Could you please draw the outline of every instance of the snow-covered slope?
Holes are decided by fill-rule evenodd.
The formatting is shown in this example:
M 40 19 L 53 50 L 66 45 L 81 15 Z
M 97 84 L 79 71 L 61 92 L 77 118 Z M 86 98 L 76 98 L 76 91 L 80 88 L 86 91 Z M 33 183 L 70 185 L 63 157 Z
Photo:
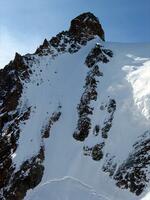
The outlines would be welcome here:
M 29 199 L 41 200 L 42 199 L 56 199 L 54 200 L 67 199 L 78 200 L 82 199 L 91 200 L 108 200 L 105 197 L 97 194 L 96 193 L 93 188 L 85 184 L 84 184 L 78 180 L 71 177 L 64 177 L 61 179 L 55 179 L 45 183 L 36 188 L 34 192 L 30 195 Z
M 1 133 L 0 146 L 1 160 L 0 171 L 3 177 L 0 181 L 1 193 L 1 199 L 23 199 L 27 200 L 52 199 L 71 200 L 75 199 L 98 200 L 147 200 L 149 195 L 150 169 L 149 165 L 150 149 L 150 44 L 125 44 L 105 42 L 103 30 L 97 18 L 90 13 L 86 13 L 74 19 L 69 30 L 61 33 L 49 41 L 45 40 L 43 44 L 36 50 L 35 54 L 28 54 L 24 56 L 17 54 L 14 60 L 0 72 L 0 76 L 5 78 L 0 82 L 1 92 L 1 115 L 0 121 Z

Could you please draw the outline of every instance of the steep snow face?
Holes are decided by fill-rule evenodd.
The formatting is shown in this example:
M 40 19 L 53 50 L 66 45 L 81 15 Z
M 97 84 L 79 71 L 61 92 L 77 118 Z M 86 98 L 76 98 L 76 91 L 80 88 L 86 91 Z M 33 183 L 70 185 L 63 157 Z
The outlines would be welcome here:
M 56 59 L 52 59 L 48 56 L 34 56 L 34 63 L 31 62 L 31 69 L 33 73 L 30 77 L 30 82 L 24 83 L 24 88 L 22 96 L 20 100 L 21 113 L 26 106 L 31 108 L 31 114 L 29 120 L 24 124 L 20 124 L 21 131 L 21 135 L 19 139 L 19 144 L 14 156 L 13 161 L 16 166 L 16 169 L 18 169 L 25 159 L 28 159 L 37 154 L 42 143 L 41 139 L 42 131 L 48 122 L 49 119 L 53 112 L 59 110 L 62 112 L 63 122 L 61 126 L 62 130 L 59 140 L 61 140 L 61 135 L 66 138 L 66 142 L 68 140 L 67 137 L 71 137 L 76 125 L 77 112 L 76 108 L 81 96 L 83 92 L 84 81 L 86 74 L 88 70 L 84 63 L 85 63 L 85 57 L 99 40 L 98 37 L 92 41 L 85 47 L 84 47 L 77 53 L 70 56 L 70 54 L 59 55 Z M 27 144 L 31 145 L 33 148 L 27 148 Z M 53 133 L 50 133 L 50 139 L 51 138 Z M 62 125 L 67 123 L 67 126 Z
M 150 150 L 150 45 L 140 44 L 125 44 L 104 42 L 104 32 L 97 18 L 92 13 L 85 13 L 72 20 L 69 31 L 63 31 L 49 41 L 45 39 L 43 44 L 37 49 L 35 53 L 22 56 L 17 53 L 14 60 L 7 65 L 0 73 L 0 127 L 1 131 L 0 144 L 0 175 L 0 199 L 4 200 L 11 199 L 24 200 L 53 199 L 70 200 L 74 199 L 91 200 L 144 200 L 149 198 L 150 176 L 150 168 L 149 164 Z
M 42 68 L 41 78 L 43 79 L 38 87 L 36 82 L 41 79 L 33 78 L 33 83 L 27 84 L 27 88 L 25 93 L 28 100 L 29 104 L 36 108 L 31 119 L 27 122 L 32 127 L 26 126 L 29 130 L 33 130 L 29 137 L 32 142 L 36 144 L 27 150 L 24 142 L 26 137 L 23 133 L 21 137 L 14 161 L 18 166 L 23 162 L 24 157 L 32 157 L 37 150 L 40 142 L 38 142 L 38 133 L 46 119 L 47 113 L 53 113 L 61 104 L 61 110 L 62 114 L 59 120 L 51 129 L 50 134 L 50 138 L 44 140 L 45 146 L 44 174 L 41 182 L 37 189 L 28 192 L 25 200 L 36 200 L 40 199 L 40 193 L 45 200 L 49 197 L 56 199 L 73 199 L 74 195 L 78 199 L 92 199 L 129 200 L 140 199 L 145 200 L 146 189 L 139 197 L 127 190 L 119 189 L 116 185 L 116 181 L 112 178 L 115 177 L 115 172 L 111 178 L 102 170 L 110 158 L 117 167 L 113 170 L 117 171 L 117 169 L 128 157 L 133 151 L 133 145 L 144 132 L 150 129 L 149 119 L 150 113 L 149 107 L 150 97 L 150 90 L 149 86 L 150 80 L 150 45 L 135 44 L 104 43 L 98 39 L 90 41 L 87 46 L 74 55 L 62 55 L 55 60 L 49 62 L 49 57 L 37 58 L 39 64 L 36 63 L 33 68 L 37 75 Z M 92 105 L 94 109 L 91 121 L 91 127 L 89 135 L 84 141 L 80 142 L 76 141 L 73 137 L 73 133 L 76 128 L 77 120 L 77 106 L 84 91 L 84 80 L 88 71 L 87 67 L 84 65 L 86 56 L 95 45 L 96 43 L 100 43 L 107 49 L 111 49 L 114 55 L 107 64 L 99 62 L 100 71 L 104 74 L 99 79 L 97 87 L 98 94 L 97 101 L 92 101 Z M 107 140 L 101 137 L 101 132 L 97 137 L 93 132 L 95 125 L 99 125 L 101 129 L 107 121 L 111 118 L 111 114 L 106 110 L 110 99 L 115 99 L 116 103 L 116 109 Z M 103 150 L 103 158 L 99 161 L 95 161 L 88 157 L 91 153 L 84 155 L 84 147 L 91 147 L 102 142 L 105 143 Z M 83 187 L 80 182 L 94 189 L 96 193 L 92 193 L 90 189 Z M 36 132 L 32 128 L 33 124 L 36 124 Z M 72 179 L 64 178 L 67 177 L 73 177 Z M 149 170 L 147 174 L 149 180 Z

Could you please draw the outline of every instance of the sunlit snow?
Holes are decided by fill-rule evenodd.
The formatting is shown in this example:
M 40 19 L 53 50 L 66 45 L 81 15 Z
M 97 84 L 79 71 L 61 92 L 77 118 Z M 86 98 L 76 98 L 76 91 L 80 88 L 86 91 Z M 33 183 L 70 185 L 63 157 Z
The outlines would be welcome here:
M 29 120 L 24 124 L 20 124 L 21 132 L 17 149 L 13 157 L 13 161 L 18 169 L 23 161 L 37 154 L 39 150 L 41 139 L 41 132 L 42 128 L 48 120 L 48 117 L 61 105 L 61 110 L 62 114 L 58 122 L 51 129 L 50 137 L 44 141 L 45 145 L 44 175 L 42 181 L 38 187 L 28 192 L 26 200 L 37 200 L 42 199 L 47 200 L 50 198 L 54 200 L 75 200 L 79 199 L 86 200 L 149 200 L 147 199 L 142 199 L 145 195 L 138 197 L 126 190 L 122 190 L 116 187 L 115 182 L 106 174 L 101 169 L 104 161 L 96 162 L 89 157 L 83 156 L 83 145 L 92 145 L 99 142 L 99 138 L 95 138 L 92 133 L 92 129 L 89 137 L 83 142 L 78 142 L 73 139 L 72 135 L 76 127 L 77 119 L 77 106 L 84 90 L 83 88 L 88 69 L 84 63 L 86 57 L 91 49 L 98 42 L 102 43 L 97 37 L 78 52 L 72 55 L 68 54 L 59 55 L 56 59 L 52 59 L 48 56 L 39 57 L 35 55 L 35 62 L 32 66 L 33 74 L 31 77 L 31 81 L 24 84 L 24 88 L 20 103 L 23 109 L 26 104 L 31 107 L 31 114 Z M 113 50 L 114 56 L 108 64 L 99 63 L 100 69 L 103 74 L 98 83 L 98 100 L 92 103 L 95 109 L 92 118 L 92 128 L 99 122 L 100 126 L 109 115 L 104 110 L 100 110 L 101 106 L 107 103 L 109 97 L 114 98 L 117 103 L 117 109 L 114 116 L 113 124 L 104 148 L 104 153 L 109 153 L 115 156 L 116 163 L 122 163 L 128 156 L 132 149 L 134 143 L 141 134 L 150 129 L 150 69 L 150 45 L 138 44 L 129 44 L 111 43 L 107 42 L 103 43 L 104 47 Z

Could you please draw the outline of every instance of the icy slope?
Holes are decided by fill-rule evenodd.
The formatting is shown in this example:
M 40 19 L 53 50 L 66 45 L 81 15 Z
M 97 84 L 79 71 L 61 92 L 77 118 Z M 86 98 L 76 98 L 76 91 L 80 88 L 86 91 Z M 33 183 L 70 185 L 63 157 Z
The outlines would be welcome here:
M 150 170 L 149 163 L 150 153 L 150 125 L 149 121 L 150 115 L 150 45 L 142 44 L 125 44 L 104 42 L 104 32 L 97 18 L 90 13 L 85 13 L 72 20 L 69 31 L 63 31 L 49 41 L 47 40 L 38 48 L 34 54 L 28 54 L 24 56 L 16 55 L 14 60 L 0 72 L 0 109 L 1 113 L 0 118 L 1 137 L 0 142 L 0 172 L 3 176 L 0 180 L 0 199 L 6 199 L 26 200 L 51 199 L 71 200 L 73 199 L 100 200 L 145 200 L 149 194 Z

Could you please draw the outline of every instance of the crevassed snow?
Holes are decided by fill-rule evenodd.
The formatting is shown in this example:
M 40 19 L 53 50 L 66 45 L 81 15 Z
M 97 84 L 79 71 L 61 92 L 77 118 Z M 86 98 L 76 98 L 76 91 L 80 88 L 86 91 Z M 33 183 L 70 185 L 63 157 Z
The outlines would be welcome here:
M 34 72 L 30 83 L 25 83 L 24 90 L 20 103 L 24 109 L 24 104 L 32 106 L 31 111 L 30 119 L 26 121 L 26 124 L 21 124 L 21 136 L 19 140 L 19 145 L 12 161 L 19 167 L 24 160 L 31 157 L 37 153 L 39 149 L 41 140 L 41 129 L 53 112 L 57 110 L 59 104 L 62 106 L 61 110 L 62 114 L 58 122 L 52 127 L 50 137 L 44 141 L 45 145 L 44 175 L 41 183 L 37 188 L 29 191 L 26 200 L 30 199 L 35 200 L 41 199 L 48 200 L 44 195 L 55 195 L 50 199 L 72 200 L 75 194 L 83 197 L 78 199 L 86 200 L 92 198 L 95 200 L 101 199 L 98 194 L 102 195 L 104 200 L 138 200 L 143 198 L 146 194 L 138 197 L 126 190 L 122 190 L 116 187 L 115 182 L 106 174 L 102 172 L 101 168 L 103 164 L 104 160 L 98 162 L 94 161 L 89 157 L 85 157 L 82 150 L 84 145 L 93 145 L 101 142 L 99 137 L 93 136 L 92 131 L 87 139 L 83 142 L 78 142 L 73 139 L 72 135 L 75 130 L 78 116 L 76 107 L 84 90 L 85 77 L 89 69 L 84 64 L 85 58 L 91 49 L 100 40 L 96 39 L 89 42 L 87 46 L 83 48 L 77 53 L 72 55 L 68 54 L 60 55 L 51 61 L 48 56 L 42 57 L 35 57 L 36 61 L 32 68 Z M 132 150 L 132 146 L 136 141 L 138 137 L 146 131 L 150 129 L 149 119 L 150 113 L 149 107 L 150 91 L 149 87 L 150 61 L 150 45 L 139 44 L 103 43 L 104 47 L 113 50 L 114 56 L 108 64 L 100 64 L 100 68 L 104 75 L 103 77 L 100 77 L 98 87 L 98 100 L 92 103 L 95 109 L 92 118 L 92 127 L 97 124 L 102 125 L 105 120 L 109 117 L 108 113 L 104 110 L 100 110 L 101 105 L 107 104 L 109 98 L 114 98 L 117 103 L 117 109 L 114 115 L 113 125 L 110 132 L 104 148 L 104 153 L 110 153 L 110 155 L 115 156 L 115 161 L 119 164 L 123 162 Z M 96 191 L 95 196 L 91 196 L 91 187 Z M 80 182 L 84 183 L 89 186 L 88 188 L 81 185 Z M 66 179 L 63 177 L 72 177 L 72 179 Z M 77 180 L 78 184 L 73 180 Z

